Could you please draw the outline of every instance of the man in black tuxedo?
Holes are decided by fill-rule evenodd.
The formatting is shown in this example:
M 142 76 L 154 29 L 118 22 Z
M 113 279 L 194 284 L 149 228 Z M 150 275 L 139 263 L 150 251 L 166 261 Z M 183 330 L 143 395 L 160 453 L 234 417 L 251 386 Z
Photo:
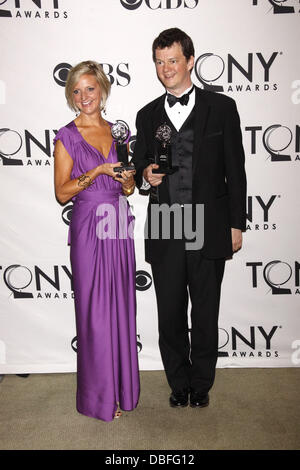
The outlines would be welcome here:
M 171 388 L 170 405 L 174 407 L 190 406 L 199 408 L 209 404 L 209 393 L 214 381 L 218 347 L 218 316 L 221 284 L 224 270 L 225 260 L 242 247 L 242 232 L 246 226 L 246 178 L 244 168 L 244 156 L 239 117 L 234 100 L 223 95 L 199 89 L 191 82 L 191 74 L 194 64 L 194 48 L 191 38 L 176 27 L 162 32 L 153 42 L 153 57 L 158 78 L 166 88 L 166 93 L 145 106 L 138 112 L 136 121 L 137 135 L 133 159 L 137 170 L 136 179 L 138 187 L 151 188 L 148 210 L 148 233 L 145 243 L 146 260 L 151 264 L 157 300 L 160 350 L 168 382 Z M 183 220 L 186 208 L 192 208 L 193 227 L 197 229 L 197 207 L 204 206 L 204 244 L 193 249 L 184 234 L 180 239 L 174 235 L 174 227 L 168 240 L 159 229 L 159 237 L 150 235 L 157 224 L 151 211 L 155 205 L 170 207 L 175 204 L 182 210 Z M 154 173 L 160 170 L 155 161 L 157 153 L 156 131 L 164 123 L 172 129 L 171 142 L 173 165 L 179 169 L 172 174 Z M 187 313 L 189 295 L 191 303 L 191 338 L 189 334 Z

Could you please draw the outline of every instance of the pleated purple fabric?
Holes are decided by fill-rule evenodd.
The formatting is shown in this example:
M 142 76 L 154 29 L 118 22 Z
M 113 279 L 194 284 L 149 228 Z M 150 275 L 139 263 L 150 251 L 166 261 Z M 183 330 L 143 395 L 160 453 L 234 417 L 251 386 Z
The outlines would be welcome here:
M 112 420 L 119 404 L 121 409 L 130 411 L 136 407 L 139 399 L 139 381 L 136 334 L 135 258 L 132 226 L 134 222 L 126 198 L 122 195 L 121 184 L 106 175 L 99 175 L 92 186 L 84 190 L 75 197 L 70 226 L 69 239 L 71 246 L 71 262 L 74 286 L 77 338 L 77 410 L 85 415 L 107 421 Z M 100 164 L 117 162 L 116 149 L 112 145 L 107 159 L 96 149 L 85 141 L 73 121 L 59 130 L 54 141 L 60 140 L 73 160 L 72 179 L 77 177 Z

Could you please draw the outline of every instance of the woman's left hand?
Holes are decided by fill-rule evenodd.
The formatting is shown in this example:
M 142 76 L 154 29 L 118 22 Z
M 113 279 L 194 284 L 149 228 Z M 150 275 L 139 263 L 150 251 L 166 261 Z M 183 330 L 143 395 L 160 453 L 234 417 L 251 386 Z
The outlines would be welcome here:
M 115 180 L 120 182 L 122 185 L 123 189 L 127 190 L 133 187 L 135 183 L 134 178 L 134 174 L 137 172 L 134 170 L 125 170 L 119 173 L 116 173 L 116 175 L 114 178 Z

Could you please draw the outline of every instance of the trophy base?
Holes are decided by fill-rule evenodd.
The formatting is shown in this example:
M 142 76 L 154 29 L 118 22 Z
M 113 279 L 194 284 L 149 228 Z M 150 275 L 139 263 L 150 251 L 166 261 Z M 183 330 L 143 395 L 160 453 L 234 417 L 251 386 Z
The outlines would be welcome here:
M 179 167 L 177 166 L 175 166 L 171 168 L 164 168 L 152 169 L 152 173 L 155 174 L 163 174 L 170 175 L 178 171 L 179 169 Z
M 160 173 L 164 175 L 174 175 L 172 174 L 179 170 L 179 166 L 172 166 L 172 168 L 159 168 L 152 170 L 152 173 Z
M 119 173 L 123 171 L 130 171 L 135 170 L 135 169 L 134 165 L 122 165 L 118 167 L 116 167 L 114 168 L 114 172 Z

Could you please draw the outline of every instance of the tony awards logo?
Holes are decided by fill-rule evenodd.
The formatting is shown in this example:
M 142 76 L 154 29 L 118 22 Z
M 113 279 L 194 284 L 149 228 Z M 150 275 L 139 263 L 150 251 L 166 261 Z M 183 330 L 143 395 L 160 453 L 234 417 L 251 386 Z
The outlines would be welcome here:
M 121 120 L 117 120 L 111 127 L 111 134 L 115 142 L 116 149 L 119 163 L 121 161 L 121 167 L 114 167 L 114 171 L 119 173 L 125 170 L 135 170 L 134 165 L 128 162 L 128 148 L 127 143 L 124 143 L 127 139 L 129 135 L 129 128 L 126 122 Z
M 281 5 L 284 3 L 294 3 L 288 0 L 268 0 L 268 2 L 272 5 L 274 14 L 280 14 L 295 13 L 295 7 L 291 5 Z M 252 0 L 253 1 L 252 5 L 257 6 L 259 0 Z
M 21 149 L 22 145 L 22 138 L 20 134 L 16 131 L 8 128 L 0 128 L 0 159 L 3 165 L 23 165 L 23 161 L 21 159 L 11 158 L 13 156 Z

